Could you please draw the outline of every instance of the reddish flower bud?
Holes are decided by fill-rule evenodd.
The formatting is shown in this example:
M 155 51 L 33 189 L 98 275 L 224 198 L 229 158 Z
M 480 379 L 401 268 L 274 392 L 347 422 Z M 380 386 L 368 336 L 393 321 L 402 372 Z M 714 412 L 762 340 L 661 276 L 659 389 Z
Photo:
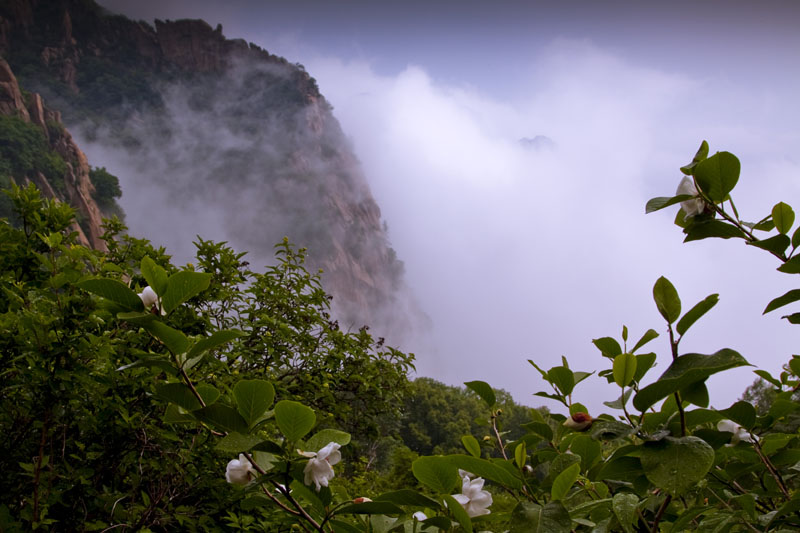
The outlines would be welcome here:
M 592 417 L 588 413 L 580 412 L 576 412 L 566 419 L 563 425 L 573 430 L 578 432 L 587 430 L 591 425 L 593 421 Z

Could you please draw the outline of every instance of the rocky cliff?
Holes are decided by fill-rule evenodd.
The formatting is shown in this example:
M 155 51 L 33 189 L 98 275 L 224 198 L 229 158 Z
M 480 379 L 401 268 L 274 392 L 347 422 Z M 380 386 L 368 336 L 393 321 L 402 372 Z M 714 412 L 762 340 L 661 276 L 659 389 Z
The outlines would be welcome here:
M 76 224 L 72 229 L 78 233 L 80 243 L 100 249 L 105 245 L 101 238 L 102 212 L 94 198 L 95 189 L 90 179 L 90 169 L 86 157 L 63 126 L 60 113 L 46 107 L 41 96 L 36 93 L 23 95 L 16 78 L 7 62 L 0 57 L 0 113 L 5 119 L 3 123 L 3 141 L 8 145 L 16 141 L 9 134 L 16 118 L 16 127 L 27 125 L 33 126 L 27 129 L 29 136 L 42 141 L 40 148 L 52 152 L 48 156 L 60 163 L 58 171 L 49 176 L 34 164 L 29 164 L 27 168 L 11 169 L 6 178 L 21 185 L 27 182 L 33 182 L 46 197 L 54 198 L 72 205 L 77 211 L 81 224 Z M 9 160 L 19 153 L 2 158 Z
M 325 286 L 332 294 L 340 317 L 353 327 L 366 323 L 403 330 L 415 308 L 403 291 L 402 266 L 390 247 L 381 214 L 348 143 L 314 79 L 301 67 L 242 40 L 225 39 L 221 29 L 198 20 L 156 21 L 154 26 L 109 13 L 90 0 L 6 0 L 0 7 L 0 51 L 24 83 L 63 111 L 65 122 L 82 136 L 85 150 L 121 178 L 128 224 L 149 238 L 188 242 L 196 235 L 227 240 L 237 247 L 250 251 L 251 261 L 270 261 L 273 245 L 287 235 L 294 244 L 308 247 L 311 267 L 323 269 Z

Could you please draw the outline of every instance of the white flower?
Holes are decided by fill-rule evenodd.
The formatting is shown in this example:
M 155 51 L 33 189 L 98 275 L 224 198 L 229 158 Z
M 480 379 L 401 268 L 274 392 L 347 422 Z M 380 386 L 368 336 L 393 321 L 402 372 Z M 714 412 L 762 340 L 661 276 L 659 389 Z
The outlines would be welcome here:
M 753 443 L 755 438 L 749 431 L 730 420 L 723 420 L 718 423 L 717 428 L 719 431 L 732 433 L 731 442 L 726 446 L 734 446 L 741 441 L 751 443 Z
M 699 194 L 692 178 L 684 176 L 676 190 L 676 195 L 690 195 L 698 198 L 684 201 L 680 203 L 681 207 L 685 214 L 686 218 L 695 216 L 700 214 L 704 211 L 705 203 L 703 199 L 699 198 Z
M 471 480 L 468 475 L 464 475 L 462 481 L 462 493 L 453 495 L 454 499 L 463 506 L 470 518 L 482 515 L 491 513 L 488 508 L 492 503 L 492 496 L 488 491 L 482 490 L 484 481 L 481 477 Z
M 150 311 L 155 304 L 160 311 L 162 316 L 167 315 L 161 304 L 161 299 L 150 286 L 146 286 L 138 295 L 147 311 Z
M 428 518 L 423 512 L 419 511 L 412 514 L 413 518 L 414 518 L 418 521 L 423 521 L 427 519 Z
M 320 491 L 322 486 L 327 487 L 330 479 L 335 476 L 332 466 L 336 464 L 341 460 L 340 445 L 331 441 L 330 443 L 317 452 L 305 452 L 298 450 L 301 455 L 309 458 L 308 463 L 304 469 L 304 481 L 305 485 L 310 485 L 313 480 L 317 491 Z
M 233 484 L 246 485 L 250 480 L 250 473 L 254 471 L 252 465 L 244 454 L 240 454 L 238 459 L 231 460 L 228 464 L 226 470 L 226 481 Z

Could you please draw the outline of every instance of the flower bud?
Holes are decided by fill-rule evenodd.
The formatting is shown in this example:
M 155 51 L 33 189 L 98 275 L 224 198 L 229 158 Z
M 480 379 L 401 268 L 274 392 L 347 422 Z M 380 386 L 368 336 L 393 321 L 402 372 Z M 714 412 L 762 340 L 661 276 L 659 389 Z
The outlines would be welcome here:
M 580 412 L 576 412 L 569 416 L 563 424 L 566 427 L 578 432 L 587 430 L 591 425 L 593 421 L 592 417 L 588 413 Z
M 358 497 L 353 500 L 352 503 L 357 504 L 372 502 L 372 500 L 370 498 L 366 497 Z

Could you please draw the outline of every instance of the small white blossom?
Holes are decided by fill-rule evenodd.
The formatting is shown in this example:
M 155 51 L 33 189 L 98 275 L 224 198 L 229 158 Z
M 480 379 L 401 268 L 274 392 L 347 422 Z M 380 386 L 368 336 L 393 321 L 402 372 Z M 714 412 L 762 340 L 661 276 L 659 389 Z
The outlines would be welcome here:
M 730 420 L 723 420 L 718 423 L 717 428 L 719 431 L 732 433 L 731 442 L 726 446 L 734 446 L 741 441 L 750 443 L 754 442 L 755 438 L 749 431 Z
M 416 511 L 418 512 L 413 513 L 412 517 L 419 521 L 423 521 L 427 519 L 428 517 L 422 512 L 420 511 Z
M 155 304 L 160 311 L 162 316 L 166 315 L 166 311 L 162 308 L 161 299 L 150 286 L 146 286 L 138 295 L 147 311 L 150 311 Z
M 705 203 L 703 199 L 699 198 L 699 194 L 692 178 L 684 176 L 676 190 L 676 195 L 689 195 L 697 198 L 680 202 L 681 207 L 685 214 L 686 218 L 692 217 L 701 214 L 705 207 Z
M 254 471 L 251 463 L 244 454 L 240 454 L 238 459 L 231 460 L 228 464 L 226 470 L 226 481 L 233 484 L 246 485 L 250 480 L 250 473 Z
M 336 464 L 341 460 L 340 445 L 331 441 L 330 443 L 317 452 L 305 452 L 298 450 L 301 455 L 310 458 L 304 470 L 304 481 L 305 485 L 309 485 L 313 482 L 316 486 L 316 490 L 320 491 L 323 486 L 327 487 L 330 479 L 335 476 L 332 466 Z
M 463 506 L 470 518 L 491 513 L 488 508 L 492 503 L 492 497 L 490 493 L 483 489 L 484 480 L 480 477 L 471 480 L 468 475 L 464 475 L 462 481 L 462 493 L 453 495 L 454 499 Z

